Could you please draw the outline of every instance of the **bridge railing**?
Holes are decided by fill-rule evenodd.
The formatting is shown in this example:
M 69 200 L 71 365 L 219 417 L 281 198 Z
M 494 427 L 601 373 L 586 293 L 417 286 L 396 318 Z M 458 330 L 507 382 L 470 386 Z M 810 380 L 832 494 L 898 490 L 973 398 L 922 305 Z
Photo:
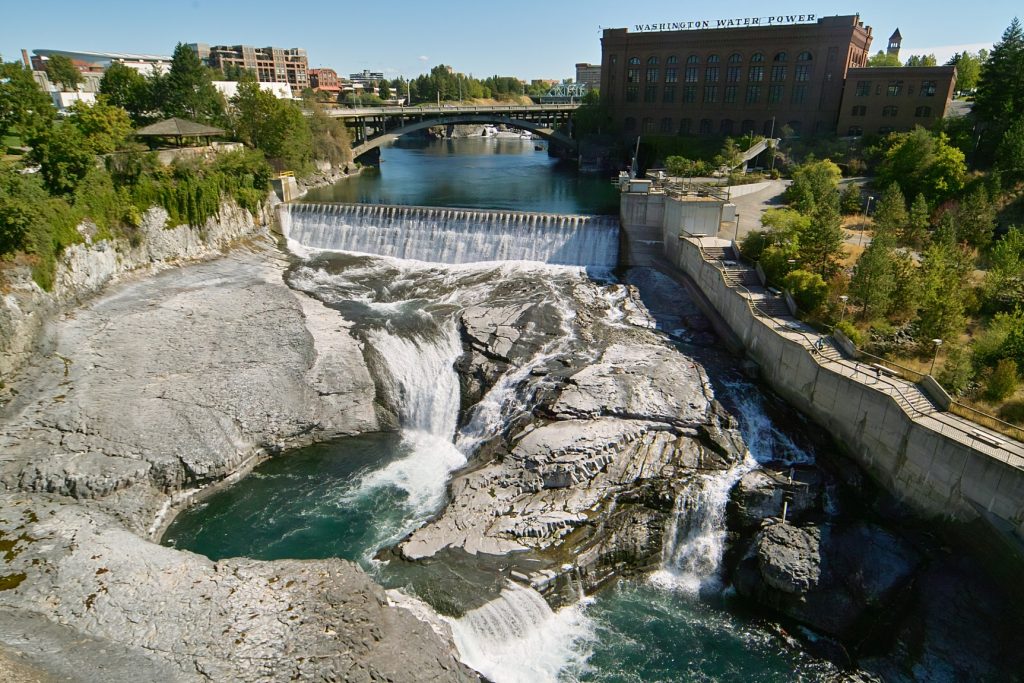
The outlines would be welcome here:
M 424 114 L 496 113 L 559 113 L 575 111 L 582 105 L 577 104 L 511 105 L 460 105 L 396 106 L 349 108 L 339 108 L 325 109 L 324 112 L 329 116 L 340 118 L 356 118 L 370 116 L 392 116 L 397 115 L 412 116 Z

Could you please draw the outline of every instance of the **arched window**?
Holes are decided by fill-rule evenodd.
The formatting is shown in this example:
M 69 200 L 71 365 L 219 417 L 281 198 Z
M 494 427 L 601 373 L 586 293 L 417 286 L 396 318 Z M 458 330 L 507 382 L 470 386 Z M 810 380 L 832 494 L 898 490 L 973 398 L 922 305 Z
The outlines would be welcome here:
M 647 63 L 649 65 L 657 65 L 659 64 L 659 60 L 657 56 L 652 56 L 648 58 Z
M 764 62 L 764 55 L 759 52 L 754 54 L 753 54 L 750 61 L 753 63 L 757 63 Z
M 624 122 L 624 130 L 628 132 L 636 129 L 637 122 L 635 117 L 627 117 Z
M 799 53 L 797 59 L 798 62 L 804 62 L 813 60 L 812 54 L 808 51 L 804 51 Z
M 673 55 L 674 56 L 669 56 L 666 60 L 666 64 L 673 65 L 678 63 L 678 61 L 677 57 Z
M 776 62 L 786 62 L 788 58 L 787 52 L 779 52 L 774 56 L 773 61 Z
M 849 136 L 859 136 L 863 135 L 863 128 L 860 126 L 849 126 L 847 134 Z
M 631 65 L 638 65 L 642 62 L 641 61 L 639 57 L 631 57 L 628 62 Z
M 720 62 L 720 57 L 716 54 L 711 54 L 713 55 L 709 55 L 707 59 L 707 63 L 712 64 L 716 64 Z
M 700 63 L 700 58 L 699 56 L 694 54 L 695 55 L 690 55 L 687 59 L 687 64 L 696 64 Z
M 728 63 L 733 64 L 740 63 L 742 60 L 742 56 L 738 53 L 733 53 L 728 59 Z
M 931 117 L 931 107 L 927 106 L 920 106 L 915 109 L 914 116 L 918 118 L 926 118 Z

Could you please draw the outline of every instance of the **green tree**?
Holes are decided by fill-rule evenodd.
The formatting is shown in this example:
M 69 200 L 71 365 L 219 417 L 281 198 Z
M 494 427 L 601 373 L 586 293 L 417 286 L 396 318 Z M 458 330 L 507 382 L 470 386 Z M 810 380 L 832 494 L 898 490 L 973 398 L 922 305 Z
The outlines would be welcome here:
M 995 155 L 995 166 L 1003 178 L 1004 186 L 1024 180 L 1024 116 L 1021 116 L 1006 129 Z
M 950 344 L 946 353 L 946 357 L 940 372 L 936 378 L 945 389 L 955 395 L 961 395 L 974 377 L 974 373 L 970 358 L 964 346 L 959 344 Z
M 897 67 L 901 65 L 898 55 L 892 54 L 879 50 L 876 54 L 869 58 L 868 63 L 868 67 Z
M 347 128 L 341 120 L 327 116 L 322 107 L 317 103 L 313 103 L 310 114 L 307 120 L 312 136 L 313 159 L 327 161 L 334 167 L 338 167 L 352 160 L 351 140 Z
M 19 135 L 27 138 L 37 129 L 48 127 L 56 114 L 49 96 L 40 89 L 33 78 L 31 70 L 16 62 L 0 63 L 0 137 L 11 135 Z
M 814 212 L 819 204 L 832 202 L 838 199 L 838 184 L 841 177 L 841 171 L 837 165 L 828 159 L 822 160 L 810 160 L 796 167 L 792 173 L 793 182 L 787 190 L 785 196 L 786 201 L 798 211 L 809 215 Z
M 849 291 L 854 298 L 862 307 L 861 315 L 863 319 L 870 320 L 872 315 L 884 315 L 887 311 L 892 294 L 896 286 L 896 259 L 894 249 L 894 241 L 890 233 L 884 232 L 875 237 L 865 250 L 855 265 Z
M 832 201 L 822 201 L 815 209 L 808 226 L 800 235 L 799 248 L 799 260 L 801 268 L 818 274 L 824 279 L 829 279 L 837 271 L 837 262 L 842 254 L 843 234 L 841 228 L 841 218 L 838 211 L 838 198 L 834 194 Z
M 986 271 L 983 291 L 987 307 L 994 310 L 1008 310 L 1024 299 L 1024 229 L 1012 226 L 1003 237 L 992 244 L 988 254 L 988 270 Z
M 957 53 L 947 61 L 947 65 L 955 66 L 957 70 L 957 89 L 962 92 L 974 90 L 977 86 L 981 71 L 981 67 L 987 56 L 987 51 L 983 50 L 978 54 L 973 54 L 967 51 L 961 53 Z
M 915 198 L 911 206 L 904 232 L 899 237 L 899 243 L 919 249 L 924 246 L 928 240 L 928 230 L 930 222 L 928 205 L 923 195 L 919 193 Z
M 46 60 L 45 69 L 51 81 L 61 86 L 64 91 L 75 91 L 82 80 L 82 74 L 70 58 L 64 55 L 56 54 L 51 56 Z
M 985 249 L 991 241 L 995 225 L 996 209 L 989 200 L 987 192 L 983 186 L 978 186 L 963 199 L 955 211 L 955 218 L 958 228 L 958 239 L 981 249 Z
M 1003 358 L 998 361 L 986 385 L 986 397 L 993 401 L 1002 401 L 1015 394 L 1018 384 L 1018 366 L 1012 358 Z
M 48 190 L 54 194 L 67 194 L 73 192 L 79 182 L 96 164 L 96 160 L 85 137 L 77 126 L 67 122 L 41 132 L 31 140 L 32 150 L 29 157 L 40 165 L 40 173 Z
M 136 124 L 144 121 L 151 108 L 149 88 L 149 82 L 136 70 L 115 61 L 105 72 L 100 82 L 99 92 L 106 97 L 109 104 L 126 110 Z
M 264 152 L 267 158 L 280 169 L 287 169 L 302 173 L 308 169 L 313 156 L 313 134 L 300 108 L 293 103 L 277 99 L 273 94 L 262 90 L 250 75 L 240 80 L 238 91 L 231 101 L 233 108 L 231 122 L 234 135 L 245 143 Z M 332 129 L 321 126 L 321 131 L 333 136 Z M 330 152 L 325 149 L 325 157 L 330 158 Z M 321 142 L 326 144 L 325 139 L 321 137 Z
M 1012 121 L 1024 115 L 1024 46 L 1024 32 L 1018 19 L 1014 18 L 1002 35 L 1001 40 L 995 44 L 986 61 L 979 80 L 973 110 L 976 116 L 983 122 L 1002 130 L 1002 122 Z
M 784 208 L 766 210 L 761 219 L 762 226 L 770 229 L 773 242 L 778 244 L 795 241 L 809 227 L 811 220 L 810 216 L 801 213 L 793 209 Z
M 132 132 L 132 126 L 127 112 L 120 107 L 109 104 L 103 95 L 92 105 L 80 101 L 74 103 L 70 109 L 71 116 L 67 123 L 78 127 L 84 136 L 89 151 L 95 154 L 107 154 L 123 148 Z
M 723 146 L 719 153 L 715 158 L 715 164 L 720 167 L 726 167 L 731 169 L 737 166 L 741 163 L 742 151 L 737 143 L 733 138 L 730 137 L 725 139 Z
M 887 140 L 889 147 L 884 153 L 877 169 L 878 182 L 883 187 L 897 182 L 906 194 L 915 196 L 919 193 L 924 194 L 929 202 L 936 203 L 957 193 L 963 186 L 966 173 L 966 162 L 963 152 L 949 144 L 948 139 L 944 134 L 933 134 L 918 125 L 912 132 L 891 135 Z
M 847 215 L 855 215 L 860 213 L 862 209 L 861 190 L 857 185 L 851 183 L 844 188 L 840 195 L 840 209 L 842 214 Z
M 909 222 L 909 217 L 907 212 L 905 198 L 898 184 L 893 182 L 885 189 L 876 206 L 874 216 L 875 240 L 882 236 L 886 237 L 894 242 L 900 235 L 904 233 Z
M 905 62 L 904 66 L 909 67 L 931 67 L 937 65 L 937 57 L 933 54 L 929 54 L 927 55 L 911 55 Z
M 383 100 L 391 99 L 392 95 L 391 90 L 386 80 L 381 80 L 378 86 L 378 93 L 379 97 Z
M 784 288 L 790 292 L 799 309 L 813 315 L 819 311 L 826 300 L 828 292 L 828 286 L 819 274 L 799 269 L 790 272 L 784 277 L 782 283 Z
M 951 341 L 957 338 L 964 327 L 967 284 L 967 276 L 970 265 L 956 245 L 935 241 L 924 251 L 919 272 L 919 298 L 918 325 L 922 343 L 935 338 Z
M 219 122 L 224 116 L 224 99 L 213 86 L 210 70 L 204 66 L 195 52 L 185 44 L 179 42 L 174 51 L 170 70 L 164 78 L 160 78 L 156 82 L 161 91 L 161 106 L 164 116 L 185 118 L 196 121 L 210 123 Z

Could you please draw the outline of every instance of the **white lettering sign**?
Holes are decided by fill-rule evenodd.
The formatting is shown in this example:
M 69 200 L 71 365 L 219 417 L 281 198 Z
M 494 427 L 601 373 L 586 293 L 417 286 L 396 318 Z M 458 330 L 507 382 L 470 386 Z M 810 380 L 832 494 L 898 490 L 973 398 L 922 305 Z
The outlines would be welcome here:
M 633 28 L 634 32 L 675 31 L 702 29 L 757 27 L 809 23 L 814 23 L 817 19 L 816 14 L 789 14 L 763 17 L 731 18 L 708 20 L 699 20 L 668 22 L 645 24 L 636 24 Z

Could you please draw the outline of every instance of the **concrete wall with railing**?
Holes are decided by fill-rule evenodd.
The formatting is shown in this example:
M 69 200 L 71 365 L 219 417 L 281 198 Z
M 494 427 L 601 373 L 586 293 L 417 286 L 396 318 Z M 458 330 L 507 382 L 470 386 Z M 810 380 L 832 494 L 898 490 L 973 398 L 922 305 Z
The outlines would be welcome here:
M 825 363 L 801 343 L 784 335 L 778 320 L 755 315 L 749 302 L 738 290 L 727 285 L 720 269 L 704 258 L 696 240 L 680 238 L 667 229 L 662 233 L 666 257 L 694 281 L 726 325 L 742 342 L 749 357 L 758 363 L 762 376 L 782 397 L 827 429 L 872 476 L 892 493 L 925 514 L 965 520 L 983 519 L 1003 533 L 1015 534 L 1018 541 L 1024 541 L 1024 470 L 962 442 L 949 428 L 934 420 L 914 421 L 919 415 L 908 397 L 899 395 L 899 383 L 879 374 L 872 385 L 843 373 L 837 365 Z

